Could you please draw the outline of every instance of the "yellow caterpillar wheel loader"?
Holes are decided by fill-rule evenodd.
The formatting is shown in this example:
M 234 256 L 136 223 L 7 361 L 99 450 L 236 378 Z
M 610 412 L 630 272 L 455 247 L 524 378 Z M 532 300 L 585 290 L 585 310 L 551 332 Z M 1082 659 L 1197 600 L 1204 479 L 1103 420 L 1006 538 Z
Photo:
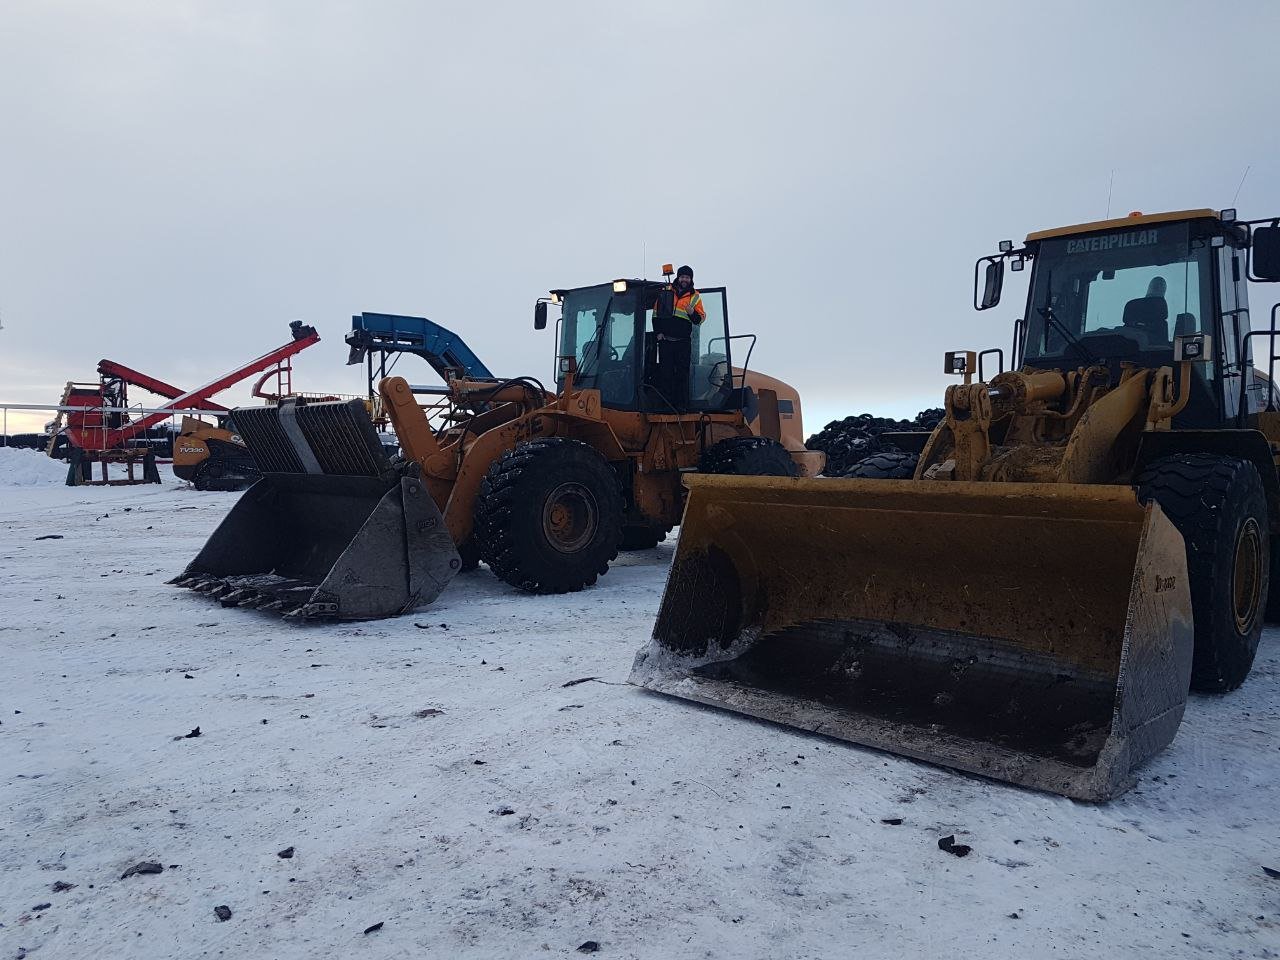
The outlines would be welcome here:
M 373 618 L 393 615 L 435 599 L 455 574 L 484 560 L 495 575 L 520 589 L 544 593 L 573 592 L 594 583 L 622 549 L 653 547 L 682 516 L 685 472 L 817 476 L 824 456 L 804 449 L 799 395 L 787 385 L 746 369 L 755 336 L 730 334 L 725 289 L 701 289 L 707 319 L 672 350 L 673 293 L 669 281 L 619 280 L 599 285 L 554 291 L 535 307 L 535 328 L 546 328 L 549 302 L 560 306 L 557 392 L 526 376 L 504 380 L 466 375 L 485 368 L 455 335 L 423 319 L 366 314 L 353 319 L 353 362 L 369 349 L 418 352 L 449 378 L 444 388 L 414 387 L 402 376 L 384 376 L 377 385 L 382 410 L 394 428 L 403 457 L 387 458 L 363 402 L 325 403 L 285 400 L 275 407 L 236 409 L 235 422 L 262 478 L 246 492 L 175 583 L 215 596 L 225 604 L 267 608 L 297 617 Z M 434 395 L 435 427 L 417 398 Z
M 1087 800 L 1111 798 L 1133 782 L 1132 769 L 1173 740 L 1189 689 L 1230 690 L 1247 677 L 1263 625 L 1280 507 L 1276 462 L 1280 429 L 1273 384 L 1277 310 L 1267 330 L 1250 331 L 1247 281 L 1280 281 L 1280 228 L 1276 220 L 1243 222 L 1231 211 L 1194 210 L 1097 222 L 1034 233 L 1017 250 L 1009 241 L 975 265 L 975 306 L 982 311 L 999 303 L 1006 261 L 1017 272 L 1031 265 L 1025 316 L 1016 323 L 1011 368 L 1004 371 L 1002 350 L 947 354 L 947 370 L 965 378 L 945 391 L 945 417 L 932 432 L 890 438 L 913 450 L 877 462 L 852 480 L 692 476 L 681 534 L 650 644 L 639 652 L 630 679 L 650 689 L 979 774 Z M 1263 339 L 1267 378 L 1252 368 L 1253 343 Z

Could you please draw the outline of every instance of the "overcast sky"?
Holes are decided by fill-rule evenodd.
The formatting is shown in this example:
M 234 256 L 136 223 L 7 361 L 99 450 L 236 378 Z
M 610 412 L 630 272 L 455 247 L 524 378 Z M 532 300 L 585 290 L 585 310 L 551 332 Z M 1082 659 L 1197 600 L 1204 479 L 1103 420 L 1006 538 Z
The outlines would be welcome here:
M 66 380 L 91 380 L 101 357 L 192 387 L 286 340 L 292 318 L 316 325 L 325 341 L 297 359 L 296 388 L 361 393 L 364 374 L 344 365 L 350 314 L 366 310 L 424 315 L 459 331 L 497 374 L 552 377 L 553 340 L 531 328 L 533 302 L 548 289 L 635 275 L 664 261 L 693 264 L 700 285 L 727 285 L 734 331 L 760 335 L 751 365 L 801 388 L 810 433 L 832 416 L 864 411 L 904 416 L 942 402 L 944 350 L 1007 345 L 1024 288 L 1011 283 L 1001 308 L 979 315 L 971 309 L 973 260 L 1032 230 L 1104 217 L 1113 170 L 1112 213 L 1229 206 L 1248 167 L 1236 204 L 1245 216 L 1280 215 L 1280 5 L 1274 2 L 866 3 L 603 3 L 249 2 L 0 0 L 0 402 L 55 403 Z M 1255 312 L 1280 290 L 1255 287 Z

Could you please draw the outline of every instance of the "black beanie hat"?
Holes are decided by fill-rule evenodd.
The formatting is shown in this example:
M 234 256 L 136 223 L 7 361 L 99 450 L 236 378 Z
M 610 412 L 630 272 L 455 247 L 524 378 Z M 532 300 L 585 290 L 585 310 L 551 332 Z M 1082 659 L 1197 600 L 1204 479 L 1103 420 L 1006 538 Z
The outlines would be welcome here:
M 687 265 L 682 265 L 678 270 L 676 276 L 678 277 L 683 275 L 687 275 L 692 280 L 694 276 L 693 268 Z

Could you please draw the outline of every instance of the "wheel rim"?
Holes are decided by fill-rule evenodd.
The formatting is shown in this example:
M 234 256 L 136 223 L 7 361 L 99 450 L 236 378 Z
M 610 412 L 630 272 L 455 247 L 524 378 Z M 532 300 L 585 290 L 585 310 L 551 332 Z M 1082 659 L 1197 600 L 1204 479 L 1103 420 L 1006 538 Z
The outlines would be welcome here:
M 1233 604 L 1237 630 L 1242 634 L 1247 634 L 1252 628 L 1257 617 L 1260 597 L 1262 562 L 1261 535 L 1257 521 L 1249 517 L 1238 535 L 1233 567 Z
M 588 488 L 578 482 L 565 482 L 553 489 L 545 501 L 542 514 L 543 530 L 547 540 L 557 550 L 564 553 L 577 552 L 593 539 L 598 523 L 598 511 L 595 497 Z

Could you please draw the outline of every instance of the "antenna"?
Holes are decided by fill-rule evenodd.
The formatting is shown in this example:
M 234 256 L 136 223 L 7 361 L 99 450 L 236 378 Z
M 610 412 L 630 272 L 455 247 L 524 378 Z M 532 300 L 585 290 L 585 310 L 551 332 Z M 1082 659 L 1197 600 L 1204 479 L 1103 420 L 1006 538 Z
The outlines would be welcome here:
M 642 240 L 642 268 L 641 279 L 647 279 L 647 242 Z
M 1105 219 L 1110 219 L 1110 210 L 1112 198 L 1112 192 L 1114 181 L 1115 168 L 1112 168 L 1111 172 L 1108 189 L 1107 206 Z
M 1232 205 L 1234 206 L 1246 179 L 1251 168 L 1251 164 L 1246 166 L 1245 170 L 1232 200 Z

